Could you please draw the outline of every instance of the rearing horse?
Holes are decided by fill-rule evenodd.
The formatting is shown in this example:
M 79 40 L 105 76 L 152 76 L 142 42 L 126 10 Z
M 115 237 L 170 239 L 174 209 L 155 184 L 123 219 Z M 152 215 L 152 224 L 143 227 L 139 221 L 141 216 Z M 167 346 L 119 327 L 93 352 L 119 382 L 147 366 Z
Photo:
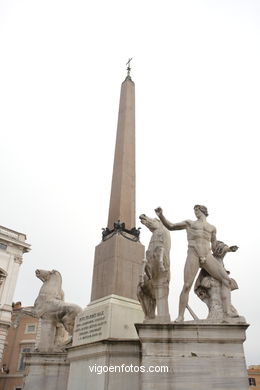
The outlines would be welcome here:
M 143 309 L 145 316 L 145 321 L 170 322 L 170 317 L 168 305 L 169 284 L 170 278 L 170 252 L 171 240 L 169 232 L 164 226 L 158 218 L 150 218 L 143 214 L 139 217 L 142 224 L 144 224 L 152 233 L 148 248 L 146 252 L 146 257 L 143 262 L 142 274 L 140 280 L 137 290 L 137 295 Z M 154 313 L 157 306 L 157 317 Z
M 83 310 L 77 305 L 64 302 L 64 293 L 61 287 L 62 283 L 62 278 L 60 273 L 55 270 L 50 271 L 37 269 L 35 272 L 36 275 L 43 283 L 38 296 L 34 303 L 33 314 L 42 320 L 39 350 L 42 351 L 49 351 L 58 348 L 58 345 L 65 341 L 66 334 L 65 329 L 71 337 L 72 335 L 76 316 Z

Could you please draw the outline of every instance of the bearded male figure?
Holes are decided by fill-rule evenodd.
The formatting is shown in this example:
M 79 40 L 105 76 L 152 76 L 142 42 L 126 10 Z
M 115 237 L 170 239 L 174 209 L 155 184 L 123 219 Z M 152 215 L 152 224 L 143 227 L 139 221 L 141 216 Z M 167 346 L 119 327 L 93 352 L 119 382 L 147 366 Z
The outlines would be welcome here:
M 157 215 L 168 230 L 178 230 L 187 229 L 188 248 L 187 257 L 184 269 L 184 283 L 182 291 L 180 295 L 179 308 L 179 314 L 175 322 L 182 322 L 184 319 L 184 312 L 188 303 L 189 293 L 197 273 L 200 267 L 204 269 L 213 277 L 221 283 L 221 297 L 223 304 L 223 309 L 226 316 L 231 317 L 234 315 L 231 309 L 230 294 L 231 280 L 223 265 L 214 258 L 212 254 L 216 245 L 216 228 L 207 222 L 206 218 L 208 215 L 207 207 L 200 205 L 194 205 L 194 212 L 197 219 L 196 221 L 186 220 L 182 222 L 173 224 L 167 220 L 163 214 L 163 210 L 159 207 L 155 209 Z

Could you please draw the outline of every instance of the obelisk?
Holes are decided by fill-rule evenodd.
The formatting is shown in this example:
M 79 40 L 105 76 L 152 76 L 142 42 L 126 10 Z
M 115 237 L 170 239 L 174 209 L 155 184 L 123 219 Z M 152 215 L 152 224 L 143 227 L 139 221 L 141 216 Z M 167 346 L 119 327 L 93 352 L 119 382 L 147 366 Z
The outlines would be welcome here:
M 70 371 L 67 390 L 90 390 L 94 389 L 119 390 L 123 387 L 126 390 L 138 389 L 139 383 L 139 374 L 128 373 L 124 372 L 116 373 L 105 371 L 97 375 L 93 370 L 104 365 L 127 366 L 140 364 L 140 345 L 134 324 L 143 322 L 144 315 L 136 295 L 138 282 L 144 256 L 144 247 L 139 241 L 139 231 L 135 226 L 135 115 L 135 85 L 130 76 L 130 61 L 128 61 L 127 76 L 121 87 L 116 143 L 108 220 L 107 228 L 103 230 L 101 243 L 96 247 L 95 254 L 92 284 L 91 301 L 86 308 L 77 318 L 75 323 L 72 346 L 69 350 Z
M 139 241 L 139 232 L 136 228 L 135 193 L 136 189 L 135 180 L 135 85 L 130 76 L 130 67 L 128 67 L 128 73 L 126 79 L 122 82 L 119 108 L 118 121 L 111 192 L 108 220 L 108 226 L 103 232 L 103 241 L 96 248 L 93 274 L 92 285 L 91 301 L 113 294 L 124 297 L 137 300 L 136 289 L 140 272 L 141 263 L 144 256 L 144 248 Z
M 108 228 L 112 230 L 114 223 L 119 220 L 125 223 L 126 228 L 130 229 L 135 227 L 135 153 L 135 85 L 129 74 L 122 84 L 121 89 L 118 120 L 117 134 L 114 161 L 113 174 L 111 190 L 110 203 L 108 221 Z

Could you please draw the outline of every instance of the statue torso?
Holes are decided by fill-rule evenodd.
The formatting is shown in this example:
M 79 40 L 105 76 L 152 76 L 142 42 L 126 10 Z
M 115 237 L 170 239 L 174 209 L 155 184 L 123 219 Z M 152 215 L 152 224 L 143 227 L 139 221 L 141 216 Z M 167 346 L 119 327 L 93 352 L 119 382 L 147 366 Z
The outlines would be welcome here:
M 196 253 L 200 256 L 207 256 L 211 248 L 211 242 L 212 234 L 215 230 L 214 226 L 205 221 L 195 220 L 197 221 L 186 221 L 187 223 L 187 235 L 189 246 L 194 248 Z

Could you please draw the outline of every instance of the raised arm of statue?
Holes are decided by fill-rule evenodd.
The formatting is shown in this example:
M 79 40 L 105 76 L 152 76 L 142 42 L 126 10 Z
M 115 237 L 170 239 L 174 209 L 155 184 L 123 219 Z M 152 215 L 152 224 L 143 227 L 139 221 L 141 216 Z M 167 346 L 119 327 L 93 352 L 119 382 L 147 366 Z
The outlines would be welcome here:
M 179 230 L 186 229 L 187 227 L 187 221 L 179 222 L 181 223 L 176 223 L 174 224 L 167 220 L 163 214 L 163 211 L 161 207 L 157 207 L 155 210 L 156 213 L 159 218 L 165 227 L 169 230 Z

